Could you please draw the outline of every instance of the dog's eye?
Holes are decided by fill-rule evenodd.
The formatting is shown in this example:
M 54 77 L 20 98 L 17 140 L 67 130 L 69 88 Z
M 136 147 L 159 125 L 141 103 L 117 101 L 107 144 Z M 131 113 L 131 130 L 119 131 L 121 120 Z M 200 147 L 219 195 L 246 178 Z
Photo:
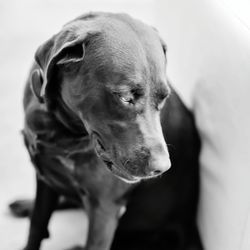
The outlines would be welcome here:
M 135 89 L 130 89 L 127 91 L 118 91 L 120 92 L 113 91 L 113 93 L 117 98 L 118 96 L 119 101 L 124 105 L 128 106 L 129 105 L 135 105 L 139 99 L 143 96 L 143 90 L 137 88 Z
M 128 106 L 129 105 L 133 105 L 134 103 L 134 97 L 132 93 L 128 92 L 124 92 L 112 91 L 112 93 L 116 98 L 118 100 L 124 105 Z
M 165 104 L 166 101 L 169 95 L 170 94 L 162 94 L 164 95 L 160 95 L 158 99 L 158 102 L 156 106 L 157 110 L 161 110 Z
M 157 108 L 157 110 L 161 110 L 163 107 L 166 101 L 166 98 L 162 100 L 160 101 L 162 102 L 158 103 Z
M 119 98 L 122 103 L 126 105 L 130 105 L 134 104 L 134 100 L 132 96 L 126 95 L 118 95 Z

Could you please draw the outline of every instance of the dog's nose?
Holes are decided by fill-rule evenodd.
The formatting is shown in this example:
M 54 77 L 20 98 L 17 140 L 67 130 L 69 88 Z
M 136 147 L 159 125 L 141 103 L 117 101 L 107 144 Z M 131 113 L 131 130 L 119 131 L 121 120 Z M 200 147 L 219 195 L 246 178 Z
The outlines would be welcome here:
M 156 176 L 161 174 L 168 170 L 171 166 L 171 163 L 168 151 L 167 152 L 167 148 L 163 147 L 160 147 L 161 149 L 151 155 L 151 159 L 149 164 L 148 167 L 148 172 L 149 176 Z
M 149 176 L 156 176 L 161 174 L 168 170 L 171 166 L 171 162 L 168 156 L 161 156 L 156 160 L 152 160 L 150 164 L 149 165 Z
M 159 145 L 157 145 L 150 150 L 150 148 L 143 147 L 139 149 L 141 150 L 135 151 L 135 157 L 132 159 L 127 160 L 125 165 L 124 166 L 128 172 L 132 175 L 139 177 L 146 178 L 151 177 L 155 177 L 161 174 L 169 169 L 171 165 L 167 148 L 163 146 Z

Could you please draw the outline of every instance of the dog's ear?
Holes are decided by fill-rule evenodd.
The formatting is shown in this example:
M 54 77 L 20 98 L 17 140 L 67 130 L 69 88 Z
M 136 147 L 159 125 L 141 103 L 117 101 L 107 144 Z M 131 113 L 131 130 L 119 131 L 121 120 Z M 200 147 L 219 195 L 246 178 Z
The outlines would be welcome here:
M 167 46 L 165 42 L 159 34 L 158 30 L 156 29 L 155 30 L 157 31 L 162 47 L 162 48 L 166 59 L 167 53 Z
M 43 103 L 44 100 L 43 99 L 40 94 L 41 92 L 42 85 L 43 83 L 43 79 L 41 70 L 37 69 L 36 69 L 32 71 L 30 80 L 31 84 L 31 88 L 34 94 L 37 98 L 39 101 L 39 102 Z
M 159 34 L 158 28 L 157 30 L 155 27 L 152 27 L 153 29 L 157 34 L 159 38 L 162 45 L 163 51 L 166 58 L 167 49 L 167 46 L 165 42 L 161 37 Z
M 163 39 L 160 37 L 160 39 L 162 46 L 165 57 L 166 57 L 167 51 L 167 46 Z
M 33 74 L 34 81 L 32 83 L 32 87 L 33 91 L 39 99 L 41 101 L 46 95 L 46 90 L 51 83 L 55 74 L 55 69 L 56 65 L 75 64 L 82 61 L 84 57 L 85 53 L 85 42 L 91 33 L 91 31 L 87 30 L 78 30 L 76 24 L 72 27 L 65 26 L 62 31 L 55 35 L 50 39 L 40 46 L 36 52 L 35 59 L 40 68 L 40 71 L 34 71 Z

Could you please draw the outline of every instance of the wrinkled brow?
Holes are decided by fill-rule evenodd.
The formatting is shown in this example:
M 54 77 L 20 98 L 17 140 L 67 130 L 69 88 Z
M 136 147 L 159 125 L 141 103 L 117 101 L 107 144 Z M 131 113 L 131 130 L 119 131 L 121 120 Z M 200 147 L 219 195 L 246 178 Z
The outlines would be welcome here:
M 145 92 L 145 86 L 143 86 L 143 84 L 131 82 L 125 82 L 127 83 L 123 83 L 115 85 L 107 85 L 107 88 L 112 92 L 117 93 L 130 92 L 134 92 L 142 94 Z

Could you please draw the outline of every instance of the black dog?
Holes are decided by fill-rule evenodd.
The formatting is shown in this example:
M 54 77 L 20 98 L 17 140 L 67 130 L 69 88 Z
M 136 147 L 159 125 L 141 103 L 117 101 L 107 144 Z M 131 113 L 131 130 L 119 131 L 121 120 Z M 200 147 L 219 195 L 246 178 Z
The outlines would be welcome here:
M 65 25 L 62 30 L 40 47 L 36 53 L 36 61 L 31 69 L 29 81 L 26 86 L 24 100 L 25 118 L 24 139 L 33 164 L 37 171 L 37 191 L 26 250 L 39 250 L 41 240 L 48 237 L 47 224 L 61 194 L 75 199 L 84 204 L 89 217 L 89 230 L 85 250 L 126 250 L 154 250 L 165 249 L 176 250 L 201 249 L 195 221 L 198 192 L 198 167 L 199 139 L 195 129 L 192 116 L 168 84 L 165 73 L 165 46 L 154 29 L 126 15 L 105 13 L 92 13 L 80 17 Z M 172 168 L 165 173 L 170 167 L 170 160 L 165 140 L 169 146 Z

